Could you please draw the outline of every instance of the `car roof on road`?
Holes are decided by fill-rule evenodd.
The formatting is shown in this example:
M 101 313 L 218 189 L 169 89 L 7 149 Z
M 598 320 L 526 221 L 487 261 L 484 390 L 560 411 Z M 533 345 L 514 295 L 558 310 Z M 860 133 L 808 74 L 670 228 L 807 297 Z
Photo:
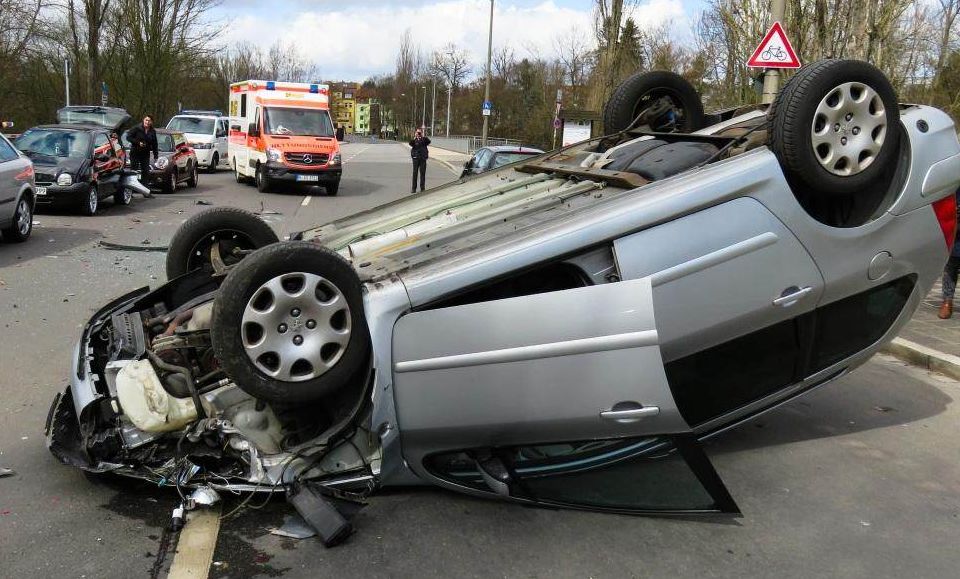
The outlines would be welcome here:
M 484 148 L 496 153 L 499 152 L 522 153 L 541 153 L 545 152 L 537 148 L 509 145 L 501 145 L 497 146 L 488 146 Z

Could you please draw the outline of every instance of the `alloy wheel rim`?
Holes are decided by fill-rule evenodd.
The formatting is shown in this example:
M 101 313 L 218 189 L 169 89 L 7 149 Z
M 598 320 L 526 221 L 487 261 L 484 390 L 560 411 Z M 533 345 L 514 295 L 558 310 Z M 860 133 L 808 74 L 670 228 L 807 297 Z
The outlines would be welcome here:
M 91 213 L 95 213 L 98 205 L 98 194 L 96 188 L 91 187 L 88 194 L 88 207 Z
M 847 177 L 859 174 L 868 168 L 876 159 L 884 144 L 888 128 L 885 107 L 881 97 L 872 87 L 860 82 L 847 82 L 832 88 L 820 102 L 815 112 L 811 128 L 812 146 L 817 160 L 824 169 L 837 176 Z
M 32 217 L 29 205 L 25 199 L 21 199 L 18 209 L 17 223 L 20 234 L 24 236 L 28 234 L 32 225 Z
M 129 204 L 132 200 L 132 191 L 128 188 L 125 187 L 123 190 L 123 204 L 125 205 Z
M 330 281 L 318 275 L 302 272 L 293 272 L 277 276 L 264 283 L 253 293 L 244 310 L 241 323 L 241 342 L 248 357 L 258 370 L 275 379 L 290 382 L 300 382 L 313 379 L 323 375 L 337 364 L 345 352 L 352 333 L 350 308 L 342 291 Z

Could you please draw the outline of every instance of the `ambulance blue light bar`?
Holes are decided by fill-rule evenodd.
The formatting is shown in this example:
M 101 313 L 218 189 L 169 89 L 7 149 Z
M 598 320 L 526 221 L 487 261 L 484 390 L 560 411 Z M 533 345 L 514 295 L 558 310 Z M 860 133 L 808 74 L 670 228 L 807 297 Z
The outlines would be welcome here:
M 274 90 L 276 89 L 276 85 L 274 81 L 268 81 L 266 84 L 266 89 L 269 90 Z
M 310 87 L 310 93 L 314 94 L 318 94 L 319 92 L 319 85 L 315 84 L 311 84 Z

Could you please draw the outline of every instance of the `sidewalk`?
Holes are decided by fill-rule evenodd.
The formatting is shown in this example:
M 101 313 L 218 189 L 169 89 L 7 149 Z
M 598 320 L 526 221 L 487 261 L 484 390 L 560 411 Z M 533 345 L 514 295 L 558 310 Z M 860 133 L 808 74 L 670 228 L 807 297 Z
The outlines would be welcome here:
M 430 159 L 438 162 L 442 164 L 456 175 L 459 176 L 463 170 L 463 166 L 467 160 L 472 156 L 463 153 L 444 149 L 431 145 L 429 148 Z
M 943 373 L 960 380 L 960 312 L 956 312 L 951 319 L 941 320 L 936 316 L 941 302 L 941 285 L 938 279 L 934 287 L 923 301 L 911 320 L 901 331 L 898 337 L 885 348 L 887 352 L 916 365 Z

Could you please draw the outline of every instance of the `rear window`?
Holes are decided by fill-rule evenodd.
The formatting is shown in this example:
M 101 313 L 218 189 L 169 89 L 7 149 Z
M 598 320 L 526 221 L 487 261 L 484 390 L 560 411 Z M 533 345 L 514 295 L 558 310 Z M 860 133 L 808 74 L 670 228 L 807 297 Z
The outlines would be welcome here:
M 216 119 L 207 118 L 184 116 L 178 116 L 171 119 L 167 126 L 168 129 L 179 131 L 184 133 L 205 134 L 214 134 Z
M 539 154 L 535 152 L 502 152 L 496 154 L 494 160 L 493 167 L 498 167 L 520 161 Z

